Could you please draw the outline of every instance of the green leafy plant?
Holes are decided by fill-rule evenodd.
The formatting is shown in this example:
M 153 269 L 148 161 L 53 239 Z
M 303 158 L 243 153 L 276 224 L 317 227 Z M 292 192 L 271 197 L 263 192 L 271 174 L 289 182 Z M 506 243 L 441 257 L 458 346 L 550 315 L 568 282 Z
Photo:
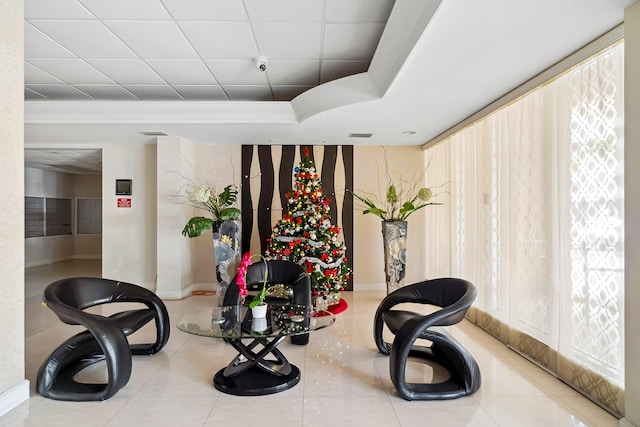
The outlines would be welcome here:
M 384 197 L 372 194 L 371 193 L 360 195 L 353 192 L 353 196 L 363 205 L 363 214 L 372 214 L 377 216 L 384 220 L 400 220 L 405 221 L 410 215 L 419 210 L 431 205 L 439 205 L 443 203 L 432 202 L 433 193 L 431 188 L 419 186 L 424 180 L 425 173 L 428 167 L 418 171 L 409 179 L 405 179 L 402 172 L 395 172 L 392 174 L 389 170 L 385 150 L 385 157 L 384 161 L 386 185 L 385 186 Z
M 385 203 L 380 205 L 386 207 L 386 210 L 377 206 L 375 201 L 369 198 L 360 196 L 358 194 L 352 193 L 357 199 L 363 203 L 367 208 L 363 210 L 363 214 L 373 214 L 380 217 L 383 220 L 406 220 L 410 215 L 418 210 L 431 205 L 437 205 L 442 203 L 429 202 L 432 196 L 432 190 L 425 187 L 421 188 L 412 196 L 402 201 L 403 192 L 399 194 L 394 184 L 390 184 L 387 188 L 386 193 Z
M 211 217 L 196 216 L 190 219 L 183 229 L 181 234 L 191 238 L 200 236 L 204 232 L 213 227 L 214 224 L 220 225 L 223 221 L 236 219 L 240 216 L 241 212 L 235 205 L 237 201 L 238 190 L 235 185 L 230 184 L 224 187 L 223 191 L 217 194 L 211 186 L 207 185 L 190 185 L 186 193 L 187 203 L 190 205 L 200 209 L 206 210 L 210 213 Z

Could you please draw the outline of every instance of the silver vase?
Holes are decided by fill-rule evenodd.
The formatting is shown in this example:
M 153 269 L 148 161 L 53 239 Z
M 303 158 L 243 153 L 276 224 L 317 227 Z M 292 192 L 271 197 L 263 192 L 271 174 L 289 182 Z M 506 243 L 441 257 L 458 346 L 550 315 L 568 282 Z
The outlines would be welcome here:
M 388 294 L 403 286 L 406 272 L 406 263 L 407 257 L 406 252 L 407 230 L 407 221 L 397 220 L 386 220 L 382 222 L 382 229 L 384 249 L 384 255 L 385 275 L 387 290 Z

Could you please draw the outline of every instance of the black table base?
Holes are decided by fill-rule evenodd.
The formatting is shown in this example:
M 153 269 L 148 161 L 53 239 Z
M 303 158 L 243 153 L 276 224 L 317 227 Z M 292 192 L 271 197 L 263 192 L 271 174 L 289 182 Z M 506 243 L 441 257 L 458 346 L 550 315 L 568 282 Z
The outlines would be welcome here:
M 270 340 L 265 337 L 257 337 L 248 344 L 244 344 L 241 339 L 229 339 L 228 341 L 239 353 L 227 366 L 216 373 L 213 380 L 214 387 L 222 392 L 233 395 L 250 396 L 273 394 L 289 389 L 300 382 L 300 370 L 294 365 L 290 364 L 282 352 L 276 348 L 286 336 L 279 336 Z M 253 350 L 260 345 L 262 348 L 257 352 Z
M 257 396 L 277 393 L 289 389 L 299 383 L 301 377 L 299 368 L 294 365 L 290 365 L 292 369 L 290 375 L 281 376 L 277 376 L 267 372 L 257 367 L 253 367 L 249 369 L 241 374 L 234 377 L 224 377 L 224 368 L 215 374 L 213 382 L 215 388 L 225 393 L 240 396 Z

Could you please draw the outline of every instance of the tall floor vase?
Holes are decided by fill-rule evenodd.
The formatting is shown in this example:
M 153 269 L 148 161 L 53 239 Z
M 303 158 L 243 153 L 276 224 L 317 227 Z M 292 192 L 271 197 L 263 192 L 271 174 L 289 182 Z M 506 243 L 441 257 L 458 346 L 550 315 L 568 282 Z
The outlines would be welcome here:
M 399 220 L 386 220 L 382 222 L 382 229 L 384 249 L 384 260 L 386 284 L 388 294 L 404 285 L 406 270 L 406 259 L 407 222 Z
M 241 222 L 238 220 L 230 220 L 220 223 L 214 223 L 213 228 L 214 258 L 216 269 L 216 276 L 218 283 L 216 291 L 218 298 L 218 305 L 221 306 L 227 287 L 234 275 L 241 260 Z

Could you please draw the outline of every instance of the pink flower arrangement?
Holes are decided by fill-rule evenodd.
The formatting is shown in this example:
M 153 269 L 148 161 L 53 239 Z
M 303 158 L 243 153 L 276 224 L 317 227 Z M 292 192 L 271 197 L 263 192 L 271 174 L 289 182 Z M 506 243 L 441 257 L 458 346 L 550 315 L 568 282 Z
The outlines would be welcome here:
M 252 255 L 248 252 L 244 254 L 238 267 L 238 270 L 236 282 L 239 288 L 239 295 L 243 303 L 245 298 L 248 294 L 246 283 L 246 278 L 247 270 L 248 266 L 252 264 L 251 256 Z
M 252 255 L 247 251 L 243 256 L 237 270 L 238 271 L 236 280 L 239 290 L 239 295 L 243 304 L 245 298 L 248 294 L 246 280 L 247 270 L 249 265 L 253 264 Z M 263 282 L 263 286 L 260 292 L 252 301 L 249 306 L 253 308 L 258 305 L 264 304 L 264 299 L 266 295 L 266 287 L 268 276 L 268 270 L 265 265 L 264 277 Z M 264 256 L 257 254 L 261 259 L 264 260 Z

